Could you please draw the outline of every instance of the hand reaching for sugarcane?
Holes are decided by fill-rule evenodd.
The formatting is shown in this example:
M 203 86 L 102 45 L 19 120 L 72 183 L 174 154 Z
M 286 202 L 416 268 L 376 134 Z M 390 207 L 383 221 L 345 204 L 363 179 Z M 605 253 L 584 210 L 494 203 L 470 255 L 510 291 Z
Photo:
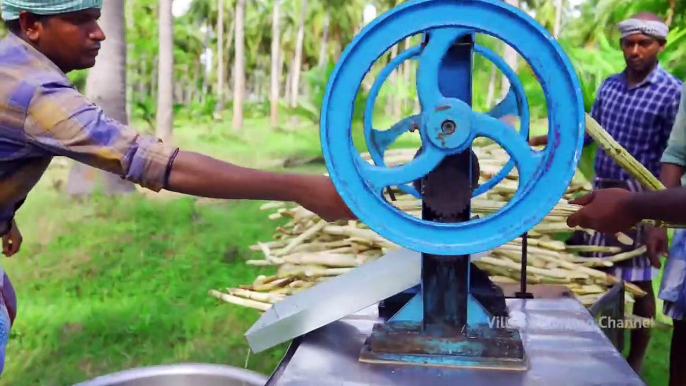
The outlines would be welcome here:
M 570 204 L 581 205 L 582 208 L 567 218 L 567 225 L 570 227 L 580 227 L 608 234 L 615 234 L 631 228 L 639 222 L 642 218 L 633 210 L 635 209 L 630 203 L 633 194 L 627 190 L 615 188 L 597 190 L 581 196 L 569 201 Z
M 11 220 L 11 227 L 9 232 L 2 237 L 3 254 L 8 257 L 10 257 L 17 253 L 20 249 L 23 239 L 23 238 L 14 220 Z

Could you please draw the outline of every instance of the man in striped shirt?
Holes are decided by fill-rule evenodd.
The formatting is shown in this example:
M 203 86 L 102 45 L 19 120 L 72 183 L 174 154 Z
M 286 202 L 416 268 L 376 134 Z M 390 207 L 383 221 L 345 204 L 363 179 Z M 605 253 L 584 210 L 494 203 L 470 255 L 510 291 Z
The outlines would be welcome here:
M 660 173 L 661 159 L 669 138 L 679 106 L 682 82 L 667 72 L 660 66 L 657 57 L 664 47 L 668 31 L 667 27 L 659 17 L 650 13 L 641 13 L 618 25 L 622 34 L 621 45 L 627 67 L 623 72 L 608 77 L 600 87 L 590 115 L 626 150 L 657 177 Z M 598 246 L 619 247 L 623 252 L 635 251 L 647 242 L 648 252 L 622 262 L 607 270 L 611 274 L 638 286 L 648 294 L 635 300 L 634 314 L 651 319 L 655 316 L 655 298 L 652 282 L 657 277 L 661 264 L 657 253 L 657 233 L 653 230 L 640 228 L 628 235 L 634 240 L 633 245 L 624 245 L 617 238 L 596 232 L 592 237 L 582 232 L 583 243 Z M 602 149 L 598 149 L 595 164 L 594 189 L 620 188 L 632 191 L 639 191 L 643 188 L 608 155 Z M 632 368 L 639 374 L 650 337 L 650 329 L 634 329 L 631 335 L 630 352 L 627 359 Z M 536 137 L 531 140 L 532 145 L 546 144 L 547 137 Z M 586 134 L 585 145 L 590 144 L 593 140 Z M 602 253 L 593 253 L 594 257 L 606 256 Z

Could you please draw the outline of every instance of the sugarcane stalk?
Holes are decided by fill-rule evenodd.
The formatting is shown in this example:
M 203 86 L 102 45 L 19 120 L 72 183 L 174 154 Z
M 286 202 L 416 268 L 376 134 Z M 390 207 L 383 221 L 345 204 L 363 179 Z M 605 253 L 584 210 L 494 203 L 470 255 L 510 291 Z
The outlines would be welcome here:
M 625 149 L 608 134 L 589 114 L 585 114 L 585 121 L 586 131 L 603 150 L 628 173 L 646 188 L 650 190 L 662 190 L 666 188 L 648 169 L 639 162 Z
M 618 253 L 622 251 L 621 247 L 607 246 L 580 245 L 569 245 L 564 248 L 568 251 L 580 252 L 603 253 Z
M 288 254 L 296 247 L 300 244 L 314 235 L 325 227 L 328 223 L 324 221 L 320 221 L 314 226 L 308 229 L 290 242 L 285 248 L 279 251 L 279 255 L 282 256 Z
M 229 294 L 234 296 L 257 301 L 265 303 L 270 303 L 272 304 L 284 299 L 284 296 L 277 295 L 277 294 L 252 291 L 247 290 L 238 288 L 228 288 L 227 290 Z
M 265 311 L 269 309 L 272 305 L 271 304 L 248 299 L 241 298 L 233 295 L 225 294 L 215 290 L 210 290 L 209 293 L 212 296 L 230 303 L 245 307 L 253 308 L 261 311 Z

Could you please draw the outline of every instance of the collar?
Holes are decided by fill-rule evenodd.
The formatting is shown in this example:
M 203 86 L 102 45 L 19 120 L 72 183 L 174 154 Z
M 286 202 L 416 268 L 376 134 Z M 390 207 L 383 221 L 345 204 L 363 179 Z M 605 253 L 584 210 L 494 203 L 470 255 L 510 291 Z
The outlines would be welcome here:
M 30 59 L 28 65 L 41 68 L 59 74 L 69 85 L 73 85 L 71 81 L 64 72 L 42 53 L 30 44 L 12 33 L 8 33 L 8 35 L 5 39 L 5 41 L 8 45 L 9 50 L 19 50 Z
M 664 70 L 658 60 L 656 67 L 648 74 L 644 80 L 633 86 L 628 86 L 627 75 L 628 71 L 625 67 L 621 74 L 621 78 L 625 86 L 628 90 L 632 90 L 640 88 L 644 86 L 656 83 L 658 83 L 665 78 L 663 76 Z

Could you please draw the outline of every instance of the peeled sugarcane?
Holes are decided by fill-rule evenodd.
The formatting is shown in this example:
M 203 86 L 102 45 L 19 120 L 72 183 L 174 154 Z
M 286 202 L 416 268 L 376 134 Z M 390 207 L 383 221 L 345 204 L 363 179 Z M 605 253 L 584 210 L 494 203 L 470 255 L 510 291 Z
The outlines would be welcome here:
M 586 114 L 585 117 L 586 131 L 603 150 L 625 170 L 640 183 L 645 187 L 651 190 L 662 190 L 666 187 L 644 166 L 633 157 L 602 128 L 590 115 Z

